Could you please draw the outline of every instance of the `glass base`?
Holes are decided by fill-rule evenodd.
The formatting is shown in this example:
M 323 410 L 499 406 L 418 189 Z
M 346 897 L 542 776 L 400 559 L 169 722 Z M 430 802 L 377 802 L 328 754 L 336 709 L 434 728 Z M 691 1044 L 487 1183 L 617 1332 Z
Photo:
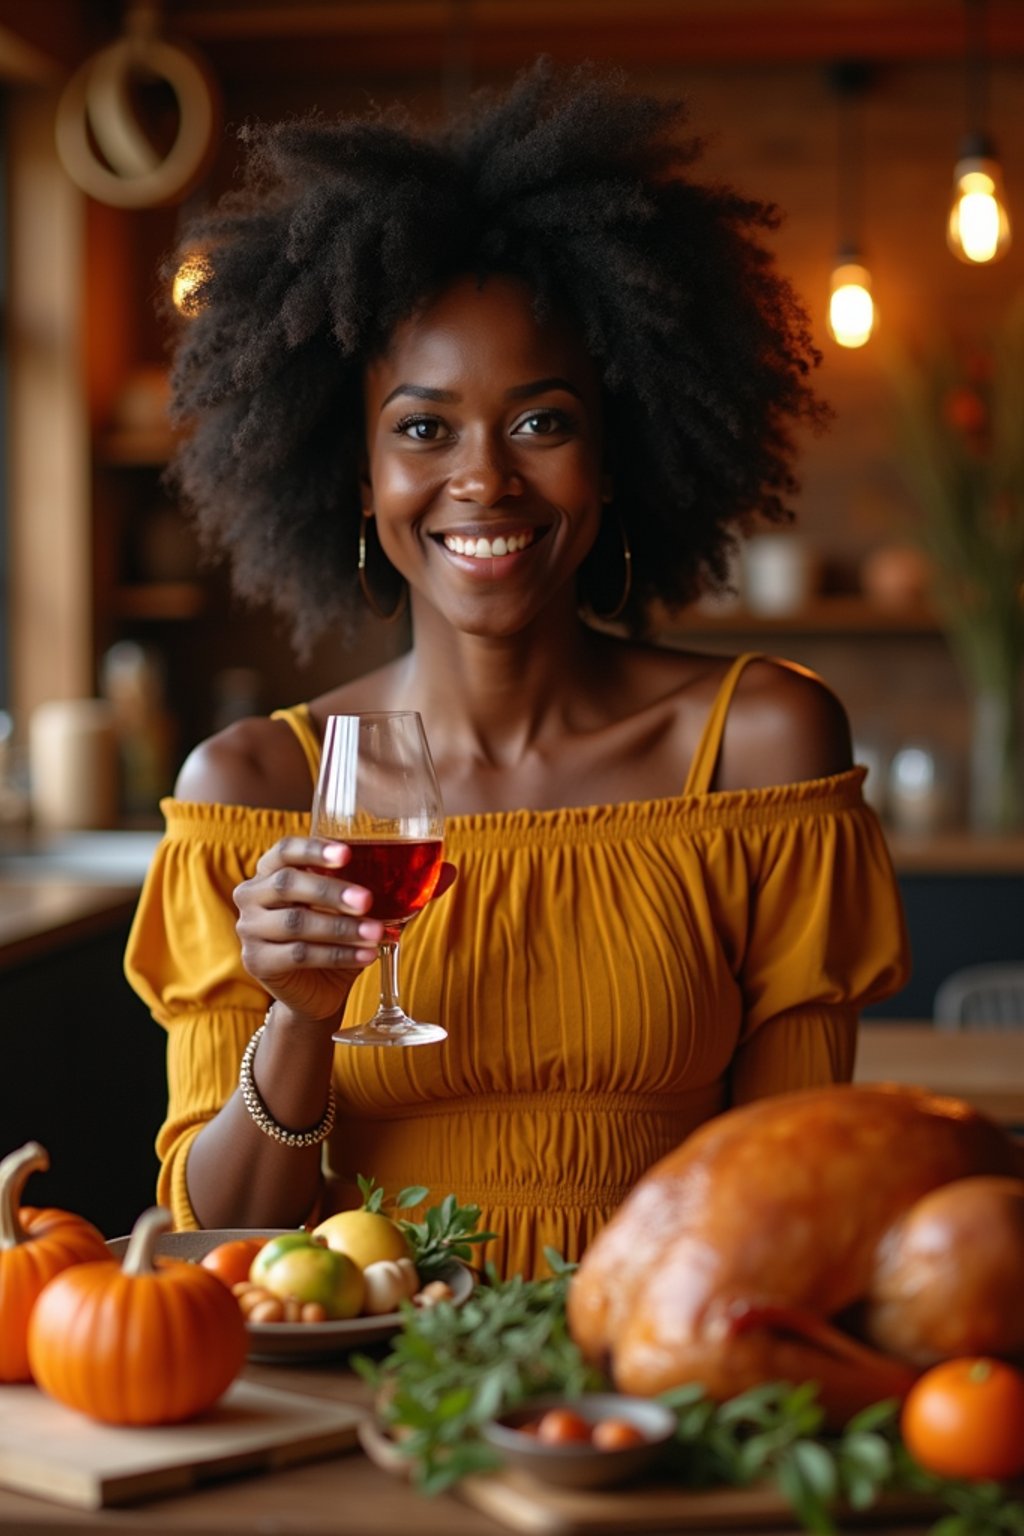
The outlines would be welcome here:
M 437 1024 L 419 1022 L 411 1019 L 399 1010 L 394 1010 L 391 1014 L 379 1013 L 372 1019 L 363 1024 L 336 1032 L 332 1037 L 335 1042 L 355 1046 L 410 1046 L 436 1043 L 447 1038 L 447 1030 Z

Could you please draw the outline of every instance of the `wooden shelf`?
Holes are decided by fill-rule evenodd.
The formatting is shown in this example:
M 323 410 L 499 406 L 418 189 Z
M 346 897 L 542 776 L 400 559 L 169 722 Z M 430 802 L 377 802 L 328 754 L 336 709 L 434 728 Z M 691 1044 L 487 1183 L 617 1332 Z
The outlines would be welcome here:
M 139 620 L 187 620 L 196 617 L 205 607 L 206 594 L 200 583 L 186 582 L 167 582 L 163 583 L 147 583 L 118 587 L 114 595 L 114 610 L 120 619 Z
M 159 426 L 147 429 L 112 430 L 101 435 L 96 442 L 95 455 L 98 462 L 108 466 L 119 466 L 160 467 L 168 461 L 177 440 L 169 426 Z
M 934 612 L 924 605 L 918 604 L 891 610 L 858 595 L 820 596 L 796 611 L 782 615 L 757 614 L 738 606 L 718 608 L 697 605 L 676 612 L 661 610 L 654 614 L 654 636 L 659 643 L 671 645 L 682 635 L 815 634 L 856 634 L 875 635 L 939 634 L 940 627 Z

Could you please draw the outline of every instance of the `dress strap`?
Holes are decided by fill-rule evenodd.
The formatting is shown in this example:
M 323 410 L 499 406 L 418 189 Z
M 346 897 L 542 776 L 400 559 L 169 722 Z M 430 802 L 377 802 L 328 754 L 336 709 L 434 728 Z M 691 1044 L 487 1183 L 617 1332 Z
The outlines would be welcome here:
M 762 653 L 750 652 L 737 656 L 725 674 L 709 712 L 690 766 L 683 794 L 705 794 L 709 792 L 720 750 L 727 714 L 738 683 L 745 668 L 750 661 L 760 659 Z
M 270 718 L 282 721 L 292 730 L 297 739 L 309 766 L 313 783 L 315 788 L 318 778 L 321 753 L 321 743 L 310 714 L 308 705 L 304 703 L 291 707 L 272 711 Z

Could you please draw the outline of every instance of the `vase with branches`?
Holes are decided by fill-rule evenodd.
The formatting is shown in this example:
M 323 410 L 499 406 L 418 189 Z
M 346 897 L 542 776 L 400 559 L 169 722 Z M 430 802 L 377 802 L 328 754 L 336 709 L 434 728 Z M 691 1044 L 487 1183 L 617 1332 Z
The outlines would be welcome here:
M 933 596 L 940 619 L 971 694 L 973 723 L 970 756 L 969 815 L 975 830 L 1004 831 L 1024 826 L 1024 455 L 1024 304 L 1016 305 L 990 346 L 950 347 L 923 360 L 891 348 L 890 367 L 896 405 L 901 467 L 916 508 L 909 529 L 928 555 L 933 573 Z

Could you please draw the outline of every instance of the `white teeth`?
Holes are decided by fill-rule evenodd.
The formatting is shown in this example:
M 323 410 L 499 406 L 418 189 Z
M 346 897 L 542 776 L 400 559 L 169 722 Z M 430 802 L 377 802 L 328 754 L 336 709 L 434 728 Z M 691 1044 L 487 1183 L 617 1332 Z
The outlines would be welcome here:
M 445 535 L 443 541 L 446 548 L 454 553 L 476 559 L 488 559 L 518 552 L 526 548 L 533 542 L 534 532 L 531 528 L 518 534 L 495 537 L 493 541 L 483 537 L 465 539 L 458 535 Z

